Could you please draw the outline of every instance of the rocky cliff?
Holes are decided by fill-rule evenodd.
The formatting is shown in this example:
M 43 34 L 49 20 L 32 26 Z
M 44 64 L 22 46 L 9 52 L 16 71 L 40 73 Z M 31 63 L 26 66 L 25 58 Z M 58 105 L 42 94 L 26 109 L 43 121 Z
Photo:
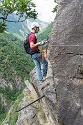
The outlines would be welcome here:
M 32 71 L 30 75 L 31 75 L 31 82 L 38 96 L 39 97 L 43 95 L 44 95 L 40 102 L 46 118 L 47 120 L 47 125 L 83 125 L 83 0 L 78 0 L 80 1 L 74 0 L 57 0 L 58 6 L 58 10 L 54 23 L 53 28 L 50 39 L 49 54 L 49 64 L 47 77 L 44 84 L 39 86 L 36 76 L 35 70 Z M 41 123 L 37 121 L 36 123 L 29 124 L 32 125 L 38 125 Z M 26 125 L 30 123 L 27 121 Z M 24 125 L 26 124 L 21 124 Z
M 83 73 L 82 75 L 83 69 L 83 26 L 83 1 L 81 0 L 80 1 L 74 0 L 57 0 L 59 7 L 57 15 L 55 19 L 53 28 L 51 36 L 51 40 L 50 51 L 49 59 L 51 63 L 53 72 L 53 76 L 56 90 L 58 103 L 58 117 L 63 124 L 66 125 L 83 125 L 83 95 Z

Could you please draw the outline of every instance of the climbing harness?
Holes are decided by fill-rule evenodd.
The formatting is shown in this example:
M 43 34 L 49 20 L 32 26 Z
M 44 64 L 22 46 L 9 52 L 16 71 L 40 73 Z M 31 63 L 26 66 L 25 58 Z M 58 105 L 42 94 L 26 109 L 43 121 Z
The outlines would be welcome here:
M 45 58 L 49 59 L 48 58 L 48 48 L 45 49 L 47 50 L 43 50 L 41 51 L 42 57 L 42 62 L 44 59 Z
M 44 59 L 45 58 L 49 59 L 48 58 L 48 45 L 49 41 L 47 41 L 45 42 L 46 46 L 41 50 L 42 58 L 42 62 Z

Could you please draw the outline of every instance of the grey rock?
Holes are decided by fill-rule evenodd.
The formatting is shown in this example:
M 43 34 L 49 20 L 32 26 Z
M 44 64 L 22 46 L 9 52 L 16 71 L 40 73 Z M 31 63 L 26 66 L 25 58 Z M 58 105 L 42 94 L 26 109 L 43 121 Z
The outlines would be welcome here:
M 15 125 L 26 125 L 24 124 L 29 125 L 39 125 L 40 124 L 38 119 L 37 112 L 37 111 L 32 105 L 28 106 L 26 105 L 30 104 L 29 97 L 30 99 L 30 92 L 28 88 L 27 88 L 25 89 L 24 90 L 24 95 L 25 95 L 21 102 L 20 107 L 20 109 L 22 109 L 19 113 L 18 119 Z M 23 107 L 27 107 L 23 109 L 22 110 Z M 27 102 L 27 100 L 28 100 L 28 101 Z
M 43 110 L 47 112 L 48 115 L 46 115 L 47 119 L 49 119 L 48 122 L 53 125 L 83 125 L 83 76 L 78 70 L 81 65 L 83 66 L 83 0 L 57 0 L 58 6 L 58 11 L 55 18 L 52 31 L 50 37 L 49 54 L 49 60 L 51 67 L 51 71 L 47 78 L 44 85 L 41 86 L 39 85 L 35 74 L 32 72 L 31 76 L 31 80 L 34 87 L 38 95 L 40 96 L 45 93 L 45 98 L 42 99 L 41 104 L 45 106 L 43 106 Z M 49 121 L 53 120 L 52 121 L 52 122 Z
M 57 0 L 58 5 L 59 4 L 58 8 L 58 12 L 55 19 L 52 32 L 51 34 L 51 38 L 49 59 L 51 63 L 53 71 L 54 76 L 54 80 L 56 89 L 58 104 L 58 117 L 63 124 L 68 125 L 83 125 L 83 117 L 82 113 L 83 109 L 83 89 L 83 77 L 78 71 L 78 67 L 81 65 L 83 65 L 83 1 L 81 0 L 80 1 L 74 0 Z

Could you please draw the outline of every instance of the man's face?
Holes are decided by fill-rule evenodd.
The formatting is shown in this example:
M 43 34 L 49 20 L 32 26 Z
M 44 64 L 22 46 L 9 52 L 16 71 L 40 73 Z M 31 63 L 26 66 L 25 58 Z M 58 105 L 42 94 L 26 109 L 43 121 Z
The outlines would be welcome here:
M 35 33 L 38 33 L 39 31 L 39 27 L 35 27 Z

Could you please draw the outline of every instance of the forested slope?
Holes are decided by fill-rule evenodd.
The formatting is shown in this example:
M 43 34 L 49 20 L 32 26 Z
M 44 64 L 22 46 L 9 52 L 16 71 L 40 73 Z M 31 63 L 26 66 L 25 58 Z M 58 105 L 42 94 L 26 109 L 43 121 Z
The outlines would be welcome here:
M 23 88 L 24 84 L 23 83 L 24 79 L 29 79 L 29 74 L 32 69 L 33 69 L 34 65 L 32 59 L 28 56 L 30 55 L 25 54 L 25 52 L 23 46 L 23 41 L 20 40 L 16 37 L 9 33 L 3 33 L 5 34 L 0 34 L 0 120 L 1 118 L 0 122 L 5 116 L 7 111 L 10 106 L 10 104 L 13 100 L 14 102 L 18 96 L 22 91 L 24 87 Z M 8 105 L 8 109 L 7 107 Z
M 14 125 L 18 116 L 18 115 L 14 113 L 16 109 L 17 109 L 20 102 L 23 96 L 22 92 L 24 88 L 25 87 L 24 82 L 25 79 L 29 79 L 29 74 L 34 67 L 34 64 L 32 60 L 29 55 L 25 53 L 23 46 L 23 42 L 25 41 L 19 39 L 11 33 L 7 32 L 0 34 L 0 123 L 1 125 L 5 118 L 6 116 L 6 120 L 8 118 L 8 114 L 7 113 L 12 106 L 13 106 L 12 111 L 11 117 L 14 117 L 9 120 L 9 125 Z M 52 27 L 52 22 L 47 28 L 42 31 L 37 35 L 38 39 L 38 41 L 46 40 L 48 37 L 51 31 Z
M 0 53 L 1 57 L 0 62 L 1 66 L 0 67 L 0 73 L 3 75 L 4 79 L 8 80 L 9 81 L 13 80 L 13 77 L 11 77 L 15 74 L 16 74 L 23 78 L 24 79 L 30 72 L 33 67 L 34 66 L 32 61 L 27 54 L 25 54 L 23 46 L 23 41 L 18 40 L 17 38 L 10 34 L 0 34 Z

